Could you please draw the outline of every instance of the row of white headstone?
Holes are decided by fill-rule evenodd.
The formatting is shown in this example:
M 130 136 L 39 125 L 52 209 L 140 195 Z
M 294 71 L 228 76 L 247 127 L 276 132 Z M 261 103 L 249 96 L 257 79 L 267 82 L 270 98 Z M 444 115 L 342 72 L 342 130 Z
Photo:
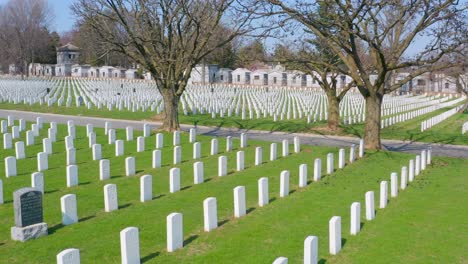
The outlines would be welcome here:
M 392 172 L 390 178 L 390 196 L 395 199 L 398 195 L 398 189 L 405 190 L 409 182 L 414 181 L 415 177 L 419 175 L 421 171 L 426 169 L 426 166 L 431 164 L 431 148 L 421 151 L 421 154 L 416 156 L 416 158 L 409 161 L 409 169 L 405 165 L 401 169 L 400 187 L 398 184 L 398 176 L 397 172 Z M 333 216 L 329 221 L 329 252 L 332 256 L 338 254 L 342 246 L 341 216 Z M 304 264 L 318 264 L 318 237 L 314 236 L 308 236 L 304 242 Z M 350 235 L 356 235 L 360 232 L 361 226 L 360 217 L 361 213 L 361 204 L 358 202 L 352 202 L 350 210 Z M 365 199 L 366 221 L 372 221 L 375 217 L 375 206 L 374 191 L 368 191 L 365 195 Z M 380 197 L 379 208 L 382 209 L 386 208 L 388 201 L 388 182 L 383 180 L 380 184 Z M 285 257 L 278 257 L 272 264 L 287 264 L 289 260 Z
M 139 231 L 137 227 L 127 227 L 120 232 L 121 253 L 122 263 L 132 264 L 140 263 Z M 167 251 L 172 252 L 183 247 L 183 217 L 182 213 L 175 212 L 168 215 L 166 219 L 167 243 Z M 218 227 L 217 201 L 215 197 L 208 197 L 203 202 L 204 232 L 210 232 Z M 246 195 L 245 186 L 238 186 L 233 189 L 234 203 L 234 217 L 239 218 L 247 215 L 246 204 Z M 104 186 L 105 208 L 106 213 L 118 209 L 117 188 L 115 184 L 108 184 Z M 64 215 L 63 222 L 69 224 L 74 223 L 71 219 L 79 219 L 76 215 L 76 196 L 71 195 L 66 204 L 62 200 L 62 214 Z M 79 263 L 80 256 L 79 249 L 65 249 L 57 255 L 57 263 L 66 264 L 72 264 Z M 145 175 L 140 178 L 140 198 L 141 202 L 152 200 L 152 175 Z M 258 180 L 258 206 L 263 207 L 269 204 L 269 190 L 267 177 L 263 177 Z M 310 249 L 305 252 L 304 260 L 313 261 L 315 258 L 315 262 L 304 262 L 307 263 L 316 263 L 318 242 L 317 237 L 307 237 L 305 244 L 305 249 Z M 289 195 L 289 171 L 282 171 L 280 175 L 280 197 L 285 197 Z M 299 187 L 307 187 L 307 164 L 301 164 L 299 168 Z M 321 159 L 317 158 L 314 162 L 314 181 L 321 180 Z M 333 173 L 333 153 L 327 154 L 327 174 Z M 339 154 L 340 158 L 339 167 L 343 168 L 345 163 L 344 158 L 345 149 L 340 149 Z M 355 158 L 355 147 L 353 144 L 350 150 L 350 162 L 354 162 Z M 363 157 L 363 140 L 360 144 L 359 156 Z M 173 170 L 178 168 L 173 168 L 171 171 L 171 182 L 174 174 Z M 71 260 L 76 262 L 63 262 L 67 260 Z
M 464 105 L 461 105 L 454 108 L 436 116 L 430 118 L 421 122 L 421 132 L 422 132 L 429 129 L 434 126 L 442 122 L 452 116 L 456 114 L 463 106 Z

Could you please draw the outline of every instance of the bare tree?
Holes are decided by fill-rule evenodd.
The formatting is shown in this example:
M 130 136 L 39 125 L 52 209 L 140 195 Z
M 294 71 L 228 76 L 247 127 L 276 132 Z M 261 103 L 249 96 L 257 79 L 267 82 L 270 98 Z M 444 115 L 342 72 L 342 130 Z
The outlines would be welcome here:
M 28 74 L 28 64 L 33 62 L 37 52 L 46 49 L 50 42 L 48 28 L 53 17 L 52 12 L 46 0 L 10 0 L 0 12 L 2 12 L 1 17 L 0 38 L 5 46 L 11 61 L 17 64 L 22 70 L 22 75 Z
M 113 50 L 124 53 L 151 73 L 159 91 L 163 95 L 165 110 L 165 117 L 161 129 L 170 131 L 179 129 L 178 112 L 179 100 L 185 89 L 193 67 L 201 62 L 207 55 L 231 42 L 234 38 L 247 33 L 258 33 L 258 29 L 264 27 L 261 22 L 253 23 L 258 17 L 253 11 L 256 7 L 248 1 L 226 0 L 78 0 L 72 7 L 75 14 L 90 25 L 104 42 L 111 44 Z
M 346 66 L 357 87 L 366 100 L 366 120 L 364 132 L 364 138 L 366 149 L 380 149 L 381 106 L 384 94 L 397 90 L 404 84 L 421 74 L 450 66 L 444 63 L 436 64 L 444 55 L 455 51 L 464 40 L 460 36 L 459 31 L 466 27 L 466 7 L 453 0 L 395 0 L 381 1 L 365 0 L 355 1 L 345 0 L 315 1 L 309 2 L 298 0 L 285 2 L 277 0 L 265 0 L 299 22 L 313 34 L 320 38 L 340 59 Z M 420 52 L 416 55 L 411 57 L 405 56 L 408 50 L 422 36 L 431 37 L 431 42 Z M 408 76 L 394 83 L 389 82 L 392 72 L 397 74 L 399 70 L 416 67 Z M 326 6 L 328 20 L 323 20 L 317 13 L 317 9 Z M 371 63 L 365 63 L 369 58 Z

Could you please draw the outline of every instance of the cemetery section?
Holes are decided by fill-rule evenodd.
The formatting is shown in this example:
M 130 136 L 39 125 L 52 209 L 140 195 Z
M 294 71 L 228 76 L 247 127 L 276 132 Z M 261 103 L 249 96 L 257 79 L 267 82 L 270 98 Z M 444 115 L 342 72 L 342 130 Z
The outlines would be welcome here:
M 356 91 L 349 91 L 340 104 L 340 117 L 342 130 L 338 132 L 326 131 L 325 126 L 327 118 L 327 101 L 325 93 L 319 89 L 291 87 L 231 86 L 218 84 L 209 86 L 195 85 L 188 86 L 181 100 L 179 119 L 181 123 L 207 126 L 274 131 L 297 132 L 359 136 L 363 135 L 365 103 L 363 97 Z M 62 114 L 92 116 L 133 120 L 150 120 L 161 121 L 157 118 L 163 110 L 162 97 L 154 88 L 154 83 L 138 81 L 83 79 L 41 79 L 22 81 L 12 78 L 1 78 L 0 83 L 0 105 L 2 109 L 9 109 Z M 467 99 L 449 94 L 432 94 L 413 96 L 405 95 L 399 96 L 385 95 L 382 110 L 382 138 L 439 143 L 467 145 L 468 141 L 462 132 L 463 123 L 468 120 L 466 113 L 455 113 L 450 116 L 445 116 L 432 126 L 423 130 L 422 126 L 431 118 L 450 110 L 454 111 Z
M 214 138 L 196 134 L 195 129 L 188 133 L 164 133 L 157 135 L 146 126 L 115 130 L 109 121 L 104 128 L 45 122 L 40 118 L 34 123 L 17 120 L 12 116 L 4 121 L 8 124 L 8 133 L 17 126 L 19 137 L 4 139 L 0 164 L 1 193 L 0 216 L 0 255 L 10 263 L 53 263 L 57 254 L 64 258 L 69 254 L 85 263 L 101 260 L 105 262 L 118 262 L 124 259 L 153 263 L 174 263 L 178 262 L 215 263 L 220 260 L 224 263 L 271 263 L 280 255 L 298 263 L 304 256 L 304 239 L 308 236 L 317 236 L 318 260 L 334 263 L 372 260 L 354 253 L 364 243 L 379 244 L 384 248 L 391 247 L 394 251 L 384 252 L 381 257 L 405 254 L 388 238 L 397 221 L 408 230 L 419 224 L 428 225 L 431 217 L 413 217 L 413 211 L 429 215 L 445 208 L 447 204 L 467 195 L 462 172 L 467 170 L 466 160 L 434 157 L 429 149 L 419 155 L 379 152 L 362 153 L 359 144 L 343 148 L 302 146 L 299 139 L 272 144 L 268 142 L 250 140 L 247 133 L 238 138 Z M 13 191 L 31 186 L 43 192 L 43 221 L 48 224 L 48 235 L 24 243 L 10 241 L 10 229 L 14 224 Z M 463 248 L 457 247 L 458 241 L 446 227 L 464 225 L 455 217 L 449 217 L 456 212 L 449 210 L 448 215 L 431 222 L 431 226 L 446 231 L 437 233 L 448 249 L 444 261 L 463 257 Z M 339 215 L 340 239 L 334 245 L 333 254 L 329 245 L 329 220 Z M 360 215 L 358 236 L 350 235 L 350 205 L 360 202 L 360 211 L 352 217 Z M 369 201 L 365 197 L 370 190 L 374 192 L 375 219 L 368 219 Z M 428 261 L 430 254 L 422 247 L 418 247 L 414 257 L 421 262 Z M 419 238 L 429 240 L 433 233 L 433 229 L 416 229 Z M 388 182 L 387 197 L 382 198 L 382 193 L 379 189 L 382 181 Z M 412 238 L 412 232 L 405 232 L 398 239 Z M 381 199 L 385 199 L 385 209 L 379 209 Z M 397 172 L 397 182 L 390 174 Z M 401 172 L 404 166 L 410 173 Z M 389 231 L 382 231 L 382 227 L 388 227 Z M 456 191 L 447 190 L 456 186 Z

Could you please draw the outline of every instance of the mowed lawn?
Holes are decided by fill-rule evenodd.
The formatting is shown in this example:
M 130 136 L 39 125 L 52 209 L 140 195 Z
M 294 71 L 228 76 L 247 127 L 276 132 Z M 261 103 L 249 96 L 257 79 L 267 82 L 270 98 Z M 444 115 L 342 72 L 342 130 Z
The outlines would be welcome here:
M 466 175 L 468 164 L 467 159 L 433 158 L 433 163 L 397 198 L 391 198 L 387 209 L 377 209 L 376 219 L 369 222 L 365 220 L 364 193 L 371 190 L 375 191 L 376 209 L 378 205 L 379 185 L 381 180 L 389 180 L 391 171 L 399 172 L 414 155 L 385 152 L 371 152 L 361 159 L 330 175 L 325 175 L 327 153 L 335 153 L 335 168 L 337 168 L 338 148 L 302 146 L 301 153 L 293 154 L 293 147 L 290 143 L 290 156 L 269 162 L 269 142 L 250 141 L 245 151 L 246 169 L 240 173 L 235 171 L 236 152 L 240 142 L 235 138 L 233 151 L 224 154 L 225 140 L 219 137 L 219 155 L 209 156 L 210 137 L 198 136 L 196 140 L 202 143 L 202 159 L 205 169 L 205 184 L 193 185 L 192 143 L 188 143 L 188 134 L 181 134 L 183 164 L 172 166 L 172 134 L 164 134 L 163 168 L 151 169 L 151 152 L 156 144 L 154 135 L 146 139 L 146 152 L 136 153 L 136 140 L 125 143 L 125 157 L 114 157 L 114 145 L 108 145 L 102 129 L 96 127 L 97 140 L 103 147 L 103 157 L 111 160 L 111 180 L 100 182 L 98 161 L 92 161 L 84 127 L 77 127 L 77 164 L 79 168 L 79 186 L 66 189 L 65 150 L 63 138 L 66 134 L 66 126 L 60 124 L 53 155 L 49 157 L 49 170 L 45 171 L 44 219 L 49 225 L 49 236 L 24 243 L 10 241 L 10 227 L 14 225 L 12 198 L 12 191 L 30 185 L 30 174 L 36 170 L 36 153 L 42 150 L 41 138 L 45 136 L 49 124 L 45 124 L 40 137 L 36 137 L 36 144 L 26 148 L 27 159 L 18 161 L 18 176 L 5 179 L 4 156 L 14 156 L 14 150 L 0 150 L 0 177 L 3 181 L 5 204 L 0 205 L 0 263 L 54 263 L 56 254 L 65 248 L 80 248 L 82 263 L 120 263 L 120 249 L 119 232 L 128 226 L 139 227 L 141 256 L 144 263 L 270 263 L 278 256 L 288 257 L 291 263 L 301 263 L 304 238 L 309 235 L 319 236 L 320 263 L 466 263 L 468 249 L 464 240 L 468 231 L 468 213 L 462 208 L 468 201 Z M 185 247 L 173 253 L 166 252 L 166 216 L 173 212 L 183 213 Z M 336 256 L 328 255 L 328 221 L 333 215 L 342 216 L 343 250 Z M 70 193 L 77 194 L 79 223 L 65 227 L 61 225 L 60 197 Z M 209 197 L 217 197 L 219 228 L 209 233 L 203 231 L 203 200 Z M 240 219 L 233 219 L 233 189 L 237 186 L 245 186 L 248 214 Z M 110 213 L 104 213 L 103 186 L 108 183 L 116 183 L 120 209 Z M 349 214 L 351 202 L 361 202 L 361 220 L 363 227 L 358 236 L 349 235 Z M 153 200 L 145 203 L 139 202 L 139 177 L 145 174 L 153 175 Z M 268 176 L 270 203 L 264 207 L 257 206 L 257 179 Z M 169 193 L 169 170 L 173 166 L 181 169 L 181 192 Z M 290 170 L 290 196 L 279 198 L 279 177 L 282 170 Z M 135 156 L 138 176 L 124 177 L 124 160 L 126 156 Z M 303 163 L 307 164 L 310 184 L 305 188 L 298 188 L 298 167 Z M 228 176 L 217 177 L 217 159 L 221 154 L 228 157 Z M 322 181 L 312 182 L 314 158 L 322 158 Z M 254 166 L 254 150 L 258 145 L 263 148 L 263 165 Z M 125 131 L 117 130 L 117 139 L 125 139 Z M 281 156 L 281 145 L 277 156 Z M 142 134 L 135 131 L 135 137 Z

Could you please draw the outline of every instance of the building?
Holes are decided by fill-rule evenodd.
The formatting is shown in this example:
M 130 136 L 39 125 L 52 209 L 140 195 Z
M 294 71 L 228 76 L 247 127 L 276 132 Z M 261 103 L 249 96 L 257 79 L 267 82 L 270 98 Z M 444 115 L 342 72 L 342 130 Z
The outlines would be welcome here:
M 216 77 L 215 82 L 218 83 L 232 83 L 232 70 L 228 68 L 220 68 L 218 72 L 216 73 Z
M 74 64 L 76 65 L 72 65 L 72 72 L 71 76 L 74 77 L 89 77 L 89 71 L 91 67 L 90 65 L 84 65 Z
M 99 78 L 100 76 L 99 67 L 90 67 L 90 69 L 88 71 L 88 77 L 93 78 Z
M 77 64 L 78 64 L 79 61 L 80 49 L 70 43 L 67 44 L 58 48 L 57 49 L 57 59 L 56 72 L 56 76 L 72 76 L 72 65 Z
M 214 64 L 204 65 L 204 68 L 203 65 L 197 65 L 192 69 L 190 77 L 188 83 L 215 83 L 216 81 L 216 74 L 219 70 L 219 66 Z
M 136 69 L 129 69 L 125 71 L 125 78 L 128 79 L 137 79 L 138 75 L 138 70 Z
M 247 69 L 243 68 L 238 68 L 232 71 L 232 83 L 235 84 L 250 84 L 250 81 L 251 71 Z

